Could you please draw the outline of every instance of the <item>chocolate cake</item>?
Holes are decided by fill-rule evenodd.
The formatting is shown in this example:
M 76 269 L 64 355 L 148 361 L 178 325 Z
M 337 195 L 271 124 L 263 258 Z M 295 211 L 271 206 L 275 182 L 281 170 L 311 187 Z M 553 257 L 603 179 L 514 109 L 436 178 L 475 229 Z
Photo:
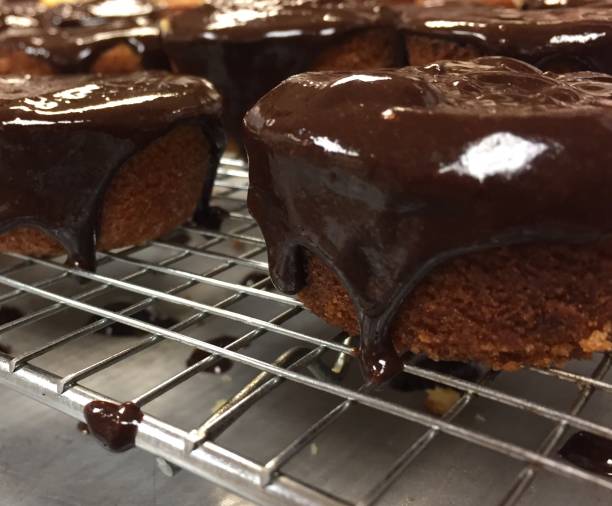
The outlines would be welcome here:
M 167 60 L 162 50 L 158 27 L 142 18 L 111 19 L 98 25 L 67 27 L 56 27 L 10 28 L 0 31 L 0 74 L 25 74 L 44 75 L 58 73 L 83 73 L 87 72 L 108 73 L 124 73 L 147 69 L 164 69 L 168 67 Z
M 224 98 L 225 125 L 233 138 L 240 138 L 242 129 L 242 119 L 245 113 L 261 96 L 290 75 L 308 70 L 321 69 L 359 69 L 396 66 L 401 63 L 403 56 L 400 39 L 393 26 L 393 16 L 377 2 L 370 0 L 212 0 L 200 9 L 186 11 L 169 17 L 162 22 L 162 35 L 165 47 L 174 69 L 178 72 L 204 76 L 218 88 Z
M 95 264 L 95 250 L 105 250 L 141 243 L 164 234 L 190 218 L 199 201 L 208 202 L 218 160 L 223 147 L 223 136 L 219 119 L 221 107 L 219 95 L 207 81 L 197 77 L 177 76 L 162 72 L 144 72 L 116 77 L 77 75 L 72 76 L 0 77 L 0 194 L 0 250 L 38 256 L 55 255 L 66 251 L 72 264 L 91 270 Z
M 446 61 L 422 67 L 364 72 L 310 72 L 290 78 L 262 98 L 246 115 L 246 146 L 250 162 L 249 208 L 262 229 L 268 246 L 271 277 L 281 291 L 295 294 L 319 316 L 361 338 L 361 359 L 365 372 L 374 380 L 385 379 L 398 370 L 402 353 L 424 353 L 437 360 L 481 361 L 495 368 L 511 369 L 523 364 L 546 366 L 598 351 L 612 350 L 612 240 L 608 239 L 612 228 L 612 152 L 603 148 L 612 136 L 612 77 L 593 73 L 555 75 L 510 58 L 490 57 L 467 62 Z
M 413 65 L 426 65 L 440 59 L 468 59 L 480 56 L 497 55 L 518 58 L 542 69 L 563 72 L 585 70 L 612 73 L 612 10 L 606 6 L 598 6 L 557 9 L 521 10 L 474 5 L 452 6 L 422 8 L 411 6 L 397 7 L 400 25 L 405 34 L 409 62 Z

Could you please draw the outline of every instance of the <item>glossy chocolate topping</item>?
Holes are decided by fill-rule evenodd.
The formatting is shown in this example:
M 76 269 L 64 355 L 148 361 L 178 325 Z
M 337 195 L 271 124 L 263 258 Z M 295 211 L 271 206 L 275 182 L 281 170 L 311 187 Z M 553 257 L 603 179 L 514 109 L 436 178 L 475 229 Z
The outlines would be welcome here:
M 391 20 L 378 2 L 370 0 L 361 1 L 355 0 L 212 0 L 198 10 L 186 11 L 170 19 L 170 29 L 169 36 L 174 40 L 190 41 L 200 38 L 211 40 L 224 40 L 232 42 L 252 42 L 264 39 L 285 38 L 300 36 L 319 36 L 324 37 L 361 27 L 382 26 L 390 25 Z
M 536 241 L 578 241 L 596 239 L 612 231 L 612 151 L 603 148 L 612 138 L 612 76 L 588 73 L 563 75 L 545 74 L 523 62 L 506 58 L 482 58 L 469 62 L 443 62 L 429 66 L 358 73 L 332 72 L 304 74 L 290 78 L 267 95 L 246 115 L 246 143 L 250 164 L 249 208 L 263 230 L 268 246 L 271 276 L 278 289 L 295 294 L 305 285 L 304 250 L 321 258 L 334 270 L 352 298 L 362 328 L 361 356 L 365 371 L 372 379 L 384 379 L 401 367 L 387 334 L 399 307 L 413 288 L 433 268 L 448 258 L 480 249 Z
M 40 15 L 43 23 L 47 26 L 75 27 L 82 26 L 98 26 L 113 19 L 142 18 L 153 18 L 157 11 L 154 4 L 145 0 L 86 0 L 75 3 L 65 3 L 46 10 Z
M 204 76 L 216 86 L 224 97 L 229 97 L 224 106 L 227 127 L 234 137 L 240 137 L 242 119 L 246 111 L 265 93 L 289 76 L 312 68 L 313 62 L 323 50 L 336 44 L 344 37 L 357 31 L 373 28 L 390 28 L 393 21 L 390 13 L 380 7 L 378 2 L 367 0 L 212 0 L 210 4 L 196 10 L 189 10 L 162 21 L 162 33 L 165 48 L 175 68 L 180 72 Z
M 197 77 L 175 76 L 162 72 L 142 72 L 118 77 L 73 76 L 28 78 L 14 77 L 0 78 L 0 184 L 0 233 L 24 225 L 39 228 L 62 243 L 74 264 L 90 269 L 94 268 L 96 236 L 104 193 L 113 176 L 128 158 L 181 123 L 194 122 L 203 128 L 211 143 L 211 164 L 204 192 L 208 199 L 223 141 L 219 119 L 221 98 L 208 82 Z
M 106 20 L 104 23 L 73 27 L 49 27 L 17 28 L 9 27 L 0 33 L 0 55 L 15 52 L 22 52 L 46 61 L 59 73 L 84 73 L 89 71 L 90 67 L 103 52 L 120 44 L 125 44 L 142 58 L 142 67 L 146 69 L 165 69 L 168 65 L 162 50 L 158 27 L 143 18 Z
M 546 70 L 578 71 L 585 70 L 612 73 L 612 10 L 608 7 L 591 7 L 556 9 L 530 10 L 523 11 L 512 9 L 473 5 L 420 8 L 408 7 L 400 10 L 401 14 L 400 26 L 408 33 L 446 39 L 462 43 L 469 43 L 481 49 L 484 54 L 508 56 L 521 59 Z

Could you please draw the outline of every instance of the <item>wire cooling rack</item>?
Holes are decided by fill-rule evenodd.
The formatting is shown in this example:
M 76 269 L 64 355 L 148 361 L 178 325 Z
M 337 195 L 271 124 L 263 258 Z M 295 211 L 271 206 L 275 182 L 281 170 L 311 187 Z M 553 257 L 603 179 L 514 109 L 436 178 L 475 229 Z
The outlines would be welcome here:
M 21 311 L 0 326 L 0 342 L 12 350 L 0 355 L 0 383 L 82 421 L 82 408 L 93 399 L 136 402 L 145 413 L 135 445 L 155 456 L 166 475 L 186 469 L 256 502 L 267 505 L 410 504 L 610 504 L 612 481 L 573 466 L 557 457 L 558 448 L 579 430 L 612 439 L 612 381 L 608 355 L 570 364 L 567 369 L 525 370 L 514 373 L 482 372 L 473 382 L 416 365 L 405 365 L 405 373 L 454 390 L 450 407 L 441 417 L 425 409 L 425 392 L 368 387 L 359 374 L 353 340 L 309 314 L 298 301 L 275 291 L 267 274 L 265 244 L 245 205 L 248 176 L 241 162 L 228 159 L 221 165 L 213 201 L 230 212 L 219 231 L 186 226 L 165 238 L 140 246 L 100 255 L 97 274 L 70 269 L 60 260 L 42 260 L 12 254 L 0 257 L 0 307 Z M 187 363 L 193 350 L 207 352 Z M 218 336 L 229 338 L 219 346 Z

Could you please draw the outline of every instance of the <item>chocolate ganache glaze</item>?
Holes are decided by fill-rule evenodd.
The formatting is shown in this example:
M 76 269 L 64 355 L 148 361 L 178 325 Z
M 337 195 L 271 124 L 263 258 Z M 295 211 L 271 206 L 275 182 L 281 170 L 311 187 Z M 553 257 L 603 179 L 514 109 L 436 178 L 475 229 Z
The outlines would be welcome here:
M 478 48 L 485 54 L 507 56 L 521 59 L 544 70 L 585 70 L 612 73 L 612 10 L 607 6 L 533 10 L 522 11 L 508 8 L 492 8 L 488 6 L 474 5 L 451 6 L 434 8 L 400 7 L 401 17 L 399 24 L 407 34 L 435 37 L 462 43 L 469 43 Z
M 154 18 L 158 10 L 153 3 L 143 0 L 86 0 L 75 3 L 64 3 L 45 10 L 40 16 L 45 26 L 61 26 L 65 27 L 84 26 L 97 26 L 114 19 L 139 18 Z
M 612 231 L 612 151 L 603 148 L 612 138 L 612 77 L 591 73 L 548 75 L 521 61 L 491 56 L 468 62 L 448 61 L 428 66 L 360 73 L 330 72 L 308 73 L 292 77 L 262 98 L 246 117 L 246 144 L 250 165 L 249 208 L 260 225 L 268 245 L 271 276 L 276 286 L 284 292 L 296 293 L 305 286 L 304 251 L 319 257 L 338 275 L 355 305 L 361 328 L 361 360 L 366 374 L 374 380 L 384 380 L 398 370 L 401 364 L 387 333 L 401 302 L 430 270 L 451 257 L 486 248 L 537 241 L 581 241 L 597 239 Z
M 208 82 L 196 77 L 176 76 L 163 72 L 143 72 L 114 77 L 77 75 L 30 78 L 16 76 L 0 78 L 0 219 L 0 233 L 21 226 L 37 227 L 58 240 L 66 250 L 72 264 L 92 270 L 95 265 L 96 234 L 105 190 L 116 172 L 127 159 L 178 124 L 192 122 L 201 126 L 211 143 L 211 163 L 204 189 L 204 201 L 208 201 L 218 159 L 223 147 L 223 135 L 220 123 L 220 96 Z
M 260 97 L 290 75 L 309 70 L 316 58 L 321 52 L 358 31 L 375 28 L 386 29 L 394 32 L 392 15 L 375 0 L 212 0 L 199 9 L 187 10 L 162 21 L 162 36 L 165 48 L 175 68 L 180 72 L 203 76 L 210 80 L 228 100 L 223 104 L 226 127 L 234 137 L 241 137 L 243 115 Z M 398 64 L 401 64 L 401 44 L 398 37 L 397 52 Z

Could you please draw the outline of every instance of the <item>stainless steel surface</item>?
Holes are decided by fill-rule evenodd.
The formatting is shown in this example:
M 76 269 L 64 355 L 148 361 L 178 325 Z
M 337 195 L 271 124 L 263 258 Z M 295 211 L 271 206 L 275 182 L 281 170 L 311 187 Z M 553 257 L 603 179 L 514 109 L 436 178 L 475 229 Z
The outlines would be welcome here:
M 146 412 L 135 444 L 153 457 L 135 450 L 137 457 L 107 455 L 97 448 L 83 455 L 85 471 L 72 475 L 88 482 L 114 458 L 122 476 L 140 473 L 145 465 L 157 480 L 142 497 L 154 490 L 155 497 L 181 497 L 179 504 L 191 504 L 183 489 L 174 491 L 174 481 L 194 480 L 185 469 L 254 502 L 267 505 L 408 504 L 611 504 L 612 481 L 576 468 L 557 458 L 557 448 L 577 429 L 612 438 L 612 377 L 609 357 L 600 355 L 589 361 L 572 363 L 564 370 L 524 370 L 514 373 L 485 373 L 474 383 L 407 364 L 406 372 L 458 390 L 462 395 L 445 417 L 437 417 L 424 410 L 424 392 L 402 392 L 365 385 L 359 372 L 351 339 L 306 312 L 299 301 L 275 291 L 267 276 L 265 245 L 244 204 L 248 178 L 240 162 L 225 160 L 215 191 L 215 203 L 231 211 L 220 232 L 186 227 L 159 241 L 100 256 L 97 274 L 68 269 L 60 259 L 49 261 L 8 254 L 0 257 L 0 304 L 21 309 L 24 316 L 0 326 L 0 342 L 11 346 L 11 355 L 0 354 L 0 384 L 80 421 L 83 408 L 91 399 L 132 400 Z M 19 459 L 35 461 L 36 448 L 48 447 L 47 438 L 58 431 L 52 410 L 33 417 L 16 393 L 0 392 L 2 406 L 20 405 L 1 417 L 0 440 L 28 440 L 27 447 L 0 454 L 0 469 L 20 468 Z M 195 504 L 237 504 L 242 501 L 207 484 L 208 491 L 194 491 Z M 73 429 L 76 449 L 55 456 L 54 465 L 85 447 L 93 449 L 93 442 Z M 137 336 L 108 336 L 103 333 L 115 321 L 139 331 Z M 145 308 L 177 321 L 168 329 L 144 318 Z M 232 360 L 233 367 L 223 375 L 201 372 L 224 358 Z M 213 354 L 190 367 L 184 362 L 195 348 Z M 234 339 L 225 349 L 210 341 L 223 334 Z M 117 312 L 107 308 L 110 302 L 123 302 L 125 309 Z M 247 286 L 245 277 L 253 273 L 262 275 Z

